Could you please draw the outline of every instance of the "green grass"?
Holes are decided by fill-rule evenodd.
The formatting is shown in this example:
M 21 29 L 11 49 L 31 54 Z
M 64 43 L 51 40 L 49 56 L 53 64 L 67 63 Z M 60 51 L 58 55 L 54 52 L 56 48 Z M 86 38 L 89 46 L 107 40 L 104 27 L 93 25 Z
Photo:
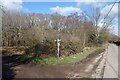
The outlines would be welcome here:
M 60 63 L 66 63 L 75 62 L 79 60 L 81 60 L 85 58 L 90 54 L 98 50 L 100 50 L 104 48 L 105 47 L 94 47 L 96 48 L 92 48 L 86 51 L 79 53 L 71 55 L 72 56 L 65 57 L 62 59 L 58 59 L 54 57 L 46 58 L 45 59 L 30 57 L 24 55 L 18 56 L 15 58 L 18 59 L 22 61 L 31 62 L 42 63 L 47 64 Z

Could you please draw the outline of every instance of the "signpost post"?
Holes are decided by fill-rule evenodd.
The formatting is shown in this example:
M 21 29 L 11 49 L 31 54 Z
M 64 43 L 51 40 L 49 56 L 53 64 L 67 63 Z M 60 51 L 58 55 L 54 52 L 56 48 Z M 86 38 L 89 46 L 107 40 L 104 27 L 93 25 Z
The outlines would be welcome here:
M 57 40 L 53 40 L 57 42 L 57 49 L 58 53 L 57 56 L 59 60 L 60 55 L 59 51 L 60 51 L 59 47 L 60 45 L 60 41 L 62 40 L 59 39 L 55 39 Z

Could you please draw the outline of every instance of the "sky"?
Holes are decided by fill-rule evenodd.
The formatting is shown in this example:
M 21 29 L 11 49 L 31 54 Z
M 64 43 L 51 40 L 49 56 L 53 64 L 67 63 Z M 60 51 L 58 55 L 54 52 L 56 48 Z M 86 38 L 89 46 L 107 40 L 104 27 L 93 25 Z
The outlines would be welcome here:
M 72 13 L 77 12 L 79 13 L 84 12 L 84 11 L 89 13 L 90 11 L 90 7 L 100 7 L 101 9 L 101 13 L 104 15 L 106 15 L 112 6 L 114 2 L 114 0 L 110 2 L 100 2 L 100 0 L 83 0 L 81 3 L 81 0 L 73 0 L 73 2 L 56 2 L 58 1 L 54 2 L 41 2 L 39 1 L 35 2 L 31 1 L 27 0 L 29 1 L 17 0 L 3 0 L 3 2 L 2 3 L 6 10 L 11 10 L 13 12 L 18 12 L 16 11 L 20 12 L 22 11 L 30 13 L 36 13 L 51 14 L 56 12 L 64 16 L 67 16 L 71 14 Z M 109 15 L 112 16 L 116 17 L 115 18 L 113 25 L 111 29 L 113 30 L 112 32 L 117 35 L 118 35 L 118 4 L 117 2 L 111 11 Z M 102 21 L 98 24 L 101 25 L 102 25 Z M 102 0 L 104 1 L 106 0 Z

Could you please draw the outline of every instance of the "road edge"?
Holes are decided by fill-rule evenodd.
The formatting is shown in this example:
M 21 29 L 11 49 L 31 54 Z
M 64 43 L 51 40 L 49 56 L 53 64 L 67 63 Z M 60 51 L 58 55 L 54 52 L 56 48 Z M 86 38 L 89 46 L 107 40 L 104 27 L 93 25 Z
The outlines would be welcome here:
M 92 74 L 92 78 L 103 78 L 104 72 L 106 61 L 108 51 L 107 47 L 104 52 L 100 54 L 102 54 L 101 57 L 102 55 L 101 60 L 94 73 Z

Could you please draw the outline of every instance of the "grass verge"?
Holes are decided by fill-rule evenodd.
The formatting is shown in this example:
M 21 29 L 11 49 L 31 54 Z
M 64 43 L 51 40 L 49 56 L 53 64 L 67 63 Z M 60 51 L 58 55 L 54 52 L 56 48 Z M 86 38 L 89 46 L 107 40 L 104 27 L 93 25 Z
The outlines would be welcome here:
M 81 60 L 85 58 L 90 54 L 95 52 L 95 51 L 104 49 L 104 47 L 94 47 L 96 48 L 92 48 L 86 51 L 83 51 L 83 52 L 71 55 L 72 56 L 65 57 L 62 59 L 58 59 L 54 57 L 47 58 L 43 59 L 39 58 L 30 57 L 23 55 L 16 56 L 16 60 L 17 59 L 21 61 L 31 62 L 40 63 L 48 64 L 59 63 L 66 63 L 75 62 Z

